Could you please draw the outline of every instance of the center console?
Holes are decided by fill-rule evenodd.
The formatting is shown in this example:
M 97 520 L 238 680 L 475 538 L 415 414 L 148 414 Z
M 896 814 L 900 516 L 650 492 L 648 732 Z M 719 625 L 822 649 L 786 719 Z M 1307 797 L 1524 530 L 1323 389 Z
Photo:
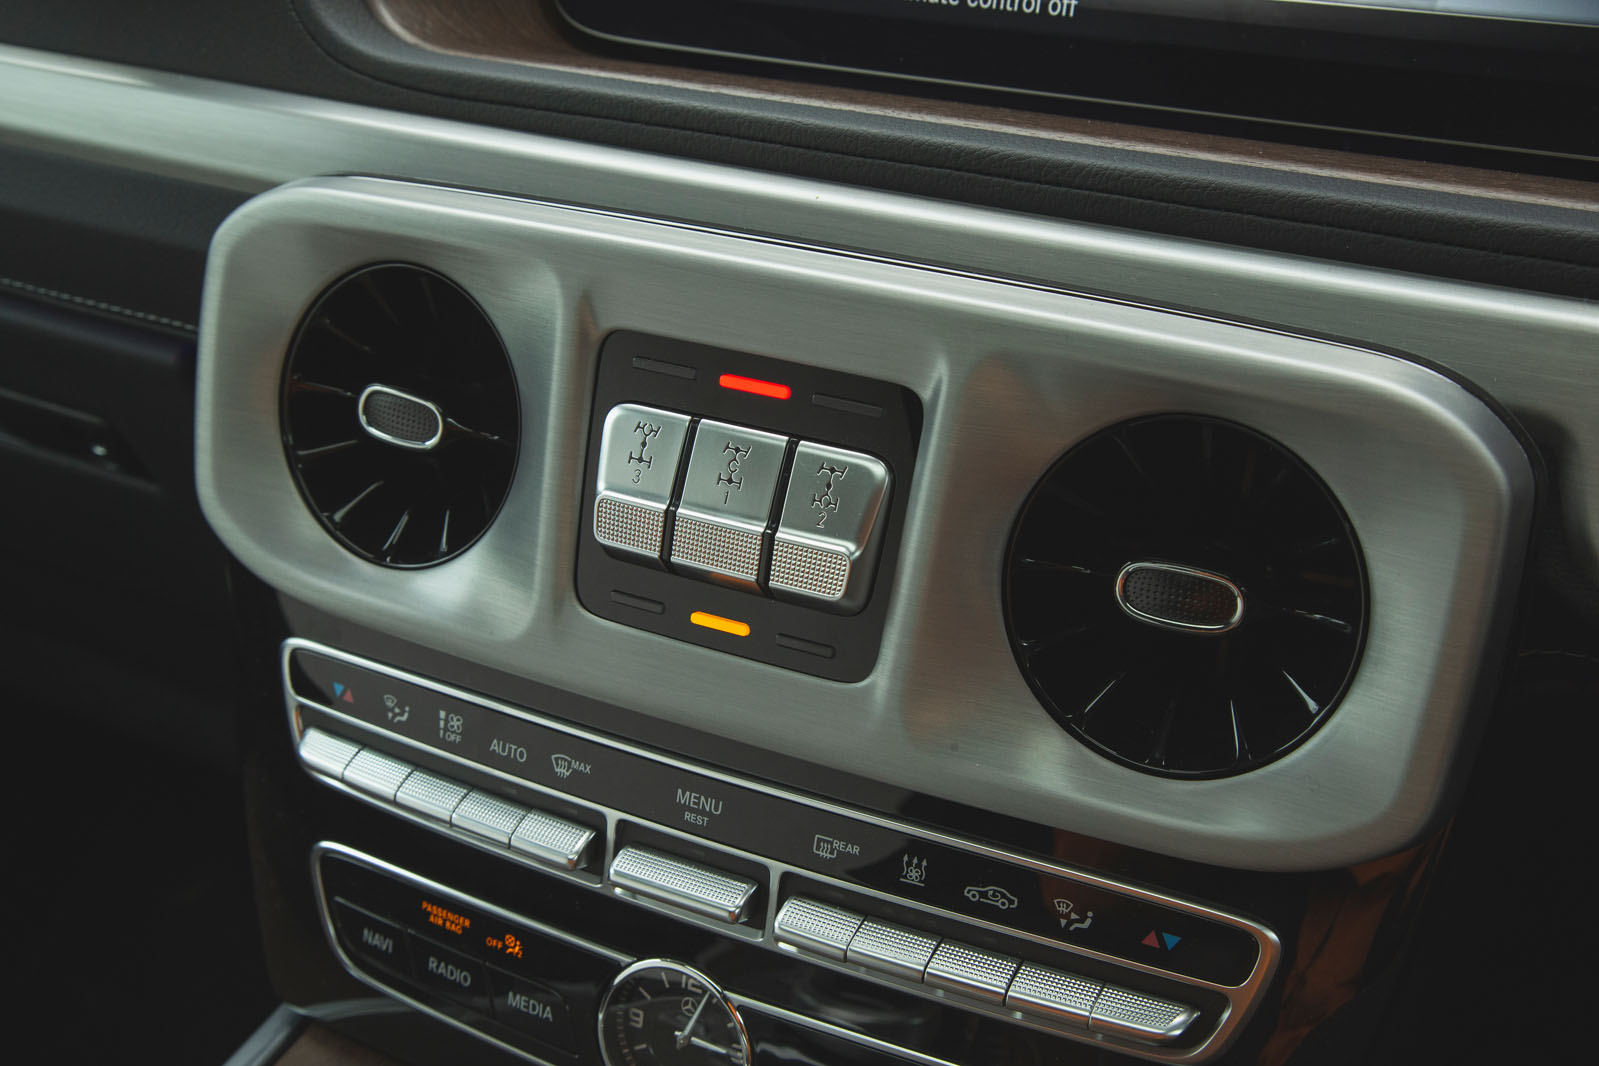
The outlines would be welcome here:
M 338 996 L 302 960 L 323 951 L 363 985 L 523 1059 L 552 1064 L 851 1062 L 1246 1061 L 1282 1013 L 1286 987 L 1316 987 L 1330 936 L 1358 955 L 1385 952 L 1385 920 L 1426 866 L 1480 721 L 1527 535 L 1534 474 L 1517 429 L 1475 385 L 1399 352 L 959 266 L 907 260 L 598 209 L 355 176 L 300 182 L 256 198 L 230 217 L 211 247 L 199 372 L 196 469 L 207 518 L 237 557 L 275 590 L 284 612 L 274 675 L 287 718 L 270 728 L 293 782 L 267 774 L 262 858 L 316 935 L 278 963 L 308 1003 Z

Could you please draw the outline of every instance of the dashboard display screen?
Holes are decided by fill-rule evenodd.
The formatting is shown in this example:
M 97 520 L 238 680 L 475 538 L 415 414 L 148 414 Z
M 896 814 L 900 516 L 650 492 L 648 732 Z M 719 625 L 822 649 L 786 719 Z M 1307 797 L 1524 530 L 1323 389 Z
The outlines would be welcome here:
M 1513 152 L 1544 157 L 1550 170 L 1585 169 L 1599 159 L 1599 63 L 1599 4 L 1584 0 L 676 0 L 557 0 L 577 27 L 614 41 L 892 76 L 942 84 L 942 93 L 1000 90 L 1034 97 L 1072 98 L 1098 108 L 1160 112 L 1163 121 L 1227 131 L 1236 121 L 1272 123 L 1312 142 L 1347 144 L 1339 138 L 1357 134 L 1430 146 L 1422 154 Z

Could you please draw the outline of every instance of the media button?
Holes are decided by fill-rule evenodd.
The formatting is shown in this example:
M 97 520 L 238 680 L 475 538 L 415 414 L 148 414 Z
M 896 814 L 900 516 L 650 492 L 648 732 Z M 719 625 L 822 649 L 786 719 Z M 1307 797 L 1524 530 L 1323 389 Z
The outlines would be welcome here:
M 569 1052 L 576 1052 L 569 1007 L 560 994 L 543 985 L 523 979 L 491 965 L 488 969 L 494 1018 L 547 1044 Z

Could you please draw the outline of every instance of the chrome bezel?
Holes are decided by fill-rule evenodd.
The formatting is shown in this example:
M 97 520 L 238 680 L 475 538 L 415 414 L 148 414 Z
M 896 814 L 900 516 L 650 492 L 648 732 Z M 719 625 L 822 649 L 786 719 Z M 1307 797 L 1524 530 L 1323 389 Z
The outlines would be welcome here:
M 1244 617 L 1245 603 L 1243 593 L 1234 582 L 1220 574 L 1179 565 L 1160 562 L 1143 561 L 1127 563 L 1118 573 L 1115 580 L 1115 596 L 1118 606 L 1133 619 L 1162 628 L 1187 633 L 1224 634 L 1237 627 Z M 1139 610 L 1127 601 L 1124 591 L 1124 585 L 1129 576 L 1143 570 L 1156 570 L 1200 578 L 1226 587 L 1232 594 L 1235 606 L 1232 616 L 1221 624 L 1207 625 L 1178 622 Z
M 427 400 L 391 387 L 378 384 L 370 384 L 362 391 L 358 399 L 357 408 L 358 421 L 364 431 L 374 439 L 409 450 L 425 452 L 432 450 L 441 442 L 446 422 L 443 415 L 437 405 Z M 437 429 L 426 441 L 415 441 L 389 434 L 372 425 L 367 416 L 366 407 L 368 399 L 375 394 L 393 396 L 426 408 L 434 418 Z
M 605 1032 L 605 1022 L 612 1000 L 624 982 L 641 973 L 654 969 L 673 971 L 700 983 L 732 1017 L 741 1041 L 742 1055 L 741 1066 L 753 1066 L 753 1050 L 744 1021 L 736 1005 L 720 987 L 700 970 L 678 961 L 664 958 L 647 958 L 634 963 L 617 975 L 602 997 L 597 1013 L 596 1028 L 602 1062 L 607 1066 L 628 1066 L 628 1064 L 614 1062 L 608 1053 Z

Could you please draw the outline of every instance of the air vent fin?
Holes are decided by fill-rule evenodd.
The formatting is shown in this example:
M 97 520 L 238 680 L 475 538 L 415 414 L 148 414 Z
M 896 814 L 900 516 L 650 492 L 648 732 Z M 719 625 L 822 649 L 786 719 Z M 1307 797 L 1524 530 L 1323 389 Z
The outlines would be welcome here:
M 1005 564 L 1005 604 L 1011 644 L 1024 675 L 1044 706 L 1067 730 L 1101 754 L 1146 772 L 1179 777 L 1216 777 L 1244 772 L 1280 757 L 1308 738 L 1331 714 L 1355 673 L 1366 626 L 1367 594 L 1363 562 L 1351 525 L 1331 492 L 1301 460 L 1266 436 L 1232 423 L 1200 416 L 1170 415 L 1135 420 L 1103 430 L 1066 453 L 1035 487 L 1016 523 Z
M 465 550 L 489 527 L 504 501 L 515 468 L 520 418 L 514 374 L 502 342 L 486 315 L 463 289 L 437 272 L 409 264 L 378 264 L 349 273 L 321 294 L 299 325 L 287 357 L 281 402 L 285 453 L 303 498 L 324 526 L 344 547 L 370 561 L 395 568 L 437 564 Z

